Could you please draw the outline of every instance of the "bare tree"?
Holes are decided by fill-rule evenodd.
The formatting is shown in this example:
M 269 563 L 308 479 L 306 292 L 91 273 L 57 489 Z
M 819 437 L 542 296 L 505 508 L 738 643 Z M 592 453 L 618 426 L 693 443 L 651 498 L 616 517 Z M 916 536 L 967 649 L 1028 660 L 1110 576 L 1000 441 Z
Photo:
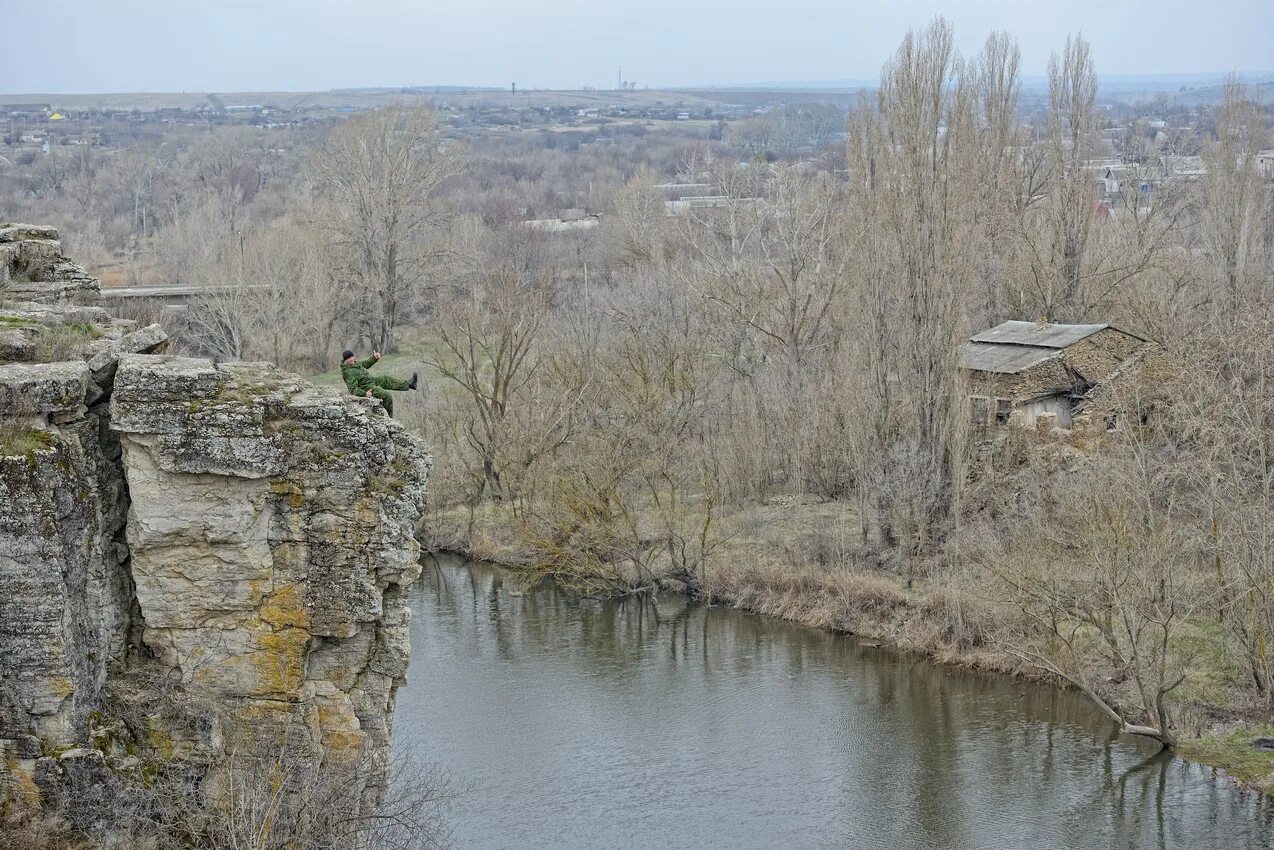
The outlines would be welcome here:
M 1210 256 L 1213 273 L 1231 319 L 1236 318 L 1242 302 L 1252 286 L 1269 281 L 1270 269 L 1268 261 L 1271 208 L 1271 193 L 1262 185 L 1256 166 L 1256 156 L 1266 135 L 1259 111 L 1242 84 L 1232 77 L 1225 85 L 1217 122 L 1217 139 L 1204 147 L 1206 174 L 1203 181 L 1202 236 Z
M 367 335 L 381 350 L 394 351 L 397 327 L 419 297 L 444 249 L 433 242 L 430 234 L 443 217 L 437 198 L 439 186 L 458 169 L 460 155 L 456 145 L 441 138 L 429 109 L 394 106 L 352 117 L 333 129 L 311 163 L 319 192 L 330 201 L 320 221 L 336 243 L 350 249 L 351 269 L 362 297 L 356 308 Z
M 1178 737 L 1168 698 L 1188 679 L 1189 650 L 1177 640 L 1194 616 L 1214 603 L 1217 594 L 1203 583 L 1191 551 L 1188 514 L 1171 484 L 1172 468 L 1157 461 L 1150 446 L 1133 438 L 1118 455 L 1108 454 L 1101 465 L 1088 467 L 1073 486 L 1058 493 L 1057 510 L 1031 529 L 1028 545 L 991 565 L 1003 579 L 1044 645 L 1014 643 L 1005 647 L 1033 664 L 1074 684 L 1127 733 L 1151 737 L 1170 747 Z
M 142 237 L 150 235 L 152 228 L 152 205 L 158 181 L 167 164 L 156 153 L 142 150 L 127 150 L 113 160 L 111 173 L 119 189 L 127 198 L 132 210 L 132 224 L 135 234 Z
M 463 428 L 469 445 L 479 459 L 484 493 L 496 501 L 510 495 L 506 471 L 526 470 L 542 456 L 557 449 L 570 435 L 573 412 L 582 386 L 575 381 L 554 389 L 544 384 L 553 365 L 540 346 L 552 294 L 552 278 L 530 278 L 504 265 L 482 276 L 469 295 L 446 307 L 437 326 L 438 350 L 428 361 L 439 373 L 462 390 L 468 407 Z M 527 427 L 532 418 L 538 427 Z
M 937 542 L 934 527 L 954 517 L 963 460 L 963 418 L 956 353 L 967 332 L 967 298 L 974 288 L 975 263 L 967 247 L 976 241 L 979 170 L 975 159 L 981 146 L 974 112 L 975 94 L 968 71 L 955 55 L 950 26 L 939 17 L 921 33 L 909 33 L 883 73 L 875 108 L 864 102 L 851 118 L 849 165 L 854 213 L 851 228 L 859 258 L 856 290 L 866 332 L 857 339 L 872 389 L 863 402 L 875 424 L 876 444 L 868 456 L 881 462 L 918 453 L 916 460 L 939 485 L 914 492 L 933 495 L 926 504 L 905 508 L 906 515 L 923 518 L 918 535 L 904 548 L 919 556 Z M 876 498 L 887 537 L 897 543 L 887 520 L 892 512 L 888 492 L 877 491 Z M 892 473 L 863 470 L 862 481 L 896 479 Z M 895 443 L 911 446 L 905 453 L 889 452 Z
M 1080 36 L 1068 36 L 1063 56 L 1051 56 L 1049 67 L 1049 146 L 1055 173 L 1050 188 L 1051 259 L 1041 273 L 1057 275 L 1058 287 L 1047 287 L 1056 293 L 1047 315 L 1062 318 L 1072 318 L 1080 302 L 1085 256 L 1095 217 L 1095 181 L 1087 169 L 1094 150 L 1096 126 L 1094 107 L 1097 91 L 1097 78 L 1087 41 Z
M 290 369 L 313 371 L 330 362 L 336 338 L 351 326 L 346 316 L 350 308 L 350 293 L 334 273 L 332 252 L 316 231 L 283 219 L 248 237 L 222 242 L 220 253 L 187 266 L 187 277 L 202 289 L 188 309 L 193 344 L 222 360 L 268 359 Z

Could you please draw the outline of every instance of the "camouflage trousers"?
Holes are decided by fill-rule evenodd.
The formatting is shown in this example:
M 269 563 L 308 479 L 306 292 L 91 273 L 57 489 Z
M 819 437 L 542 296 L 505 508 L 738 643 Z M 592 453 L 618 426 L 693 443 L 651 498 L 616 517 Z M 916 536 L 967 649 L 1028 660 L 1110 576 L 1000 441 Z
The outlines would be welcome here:
M 385 375 L 379 375 L 372 378 L 374 386 L 371 390 L 372 396 L 380 401 L 387 414 L 392 418 L 393 414 L 393 398 L 389 391 L 406 391 L 410 389 L 407 382 Z

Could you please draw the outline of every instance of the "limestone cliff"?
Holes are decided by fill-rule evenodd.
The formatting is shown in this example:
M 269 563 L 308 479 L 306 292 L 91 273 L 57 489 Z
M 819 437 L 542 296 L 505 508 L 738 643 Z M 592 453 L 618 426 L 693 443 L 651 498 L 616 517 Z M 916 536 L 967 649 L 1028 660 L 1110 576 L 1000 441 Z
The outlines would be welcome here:
M 405 674 L 408 652 L 405 588 L 419 573 L 414 527 L 421 514 L 431 460 L 423 446 L 366 401 L 320 388 L 266 363 L 223 364 L 162 354 L 166 338 L 159 326 L 138 327 L 89 304 L 98 285 L 61 254 L 54 230 L 0 225 L 0 665 L 0 773 L 11 792 L 56 783 L 74 757 L 128 769 L 147 759 L 182 759 L 214 775 L 226 754 L 282 744 L 315 759 L 363 757 L 384 768 L 396 689 Z M 137 708 L 127 720 L 112 715 L 116 703 Z M 383 776 L 368 774 L 369 794 Z

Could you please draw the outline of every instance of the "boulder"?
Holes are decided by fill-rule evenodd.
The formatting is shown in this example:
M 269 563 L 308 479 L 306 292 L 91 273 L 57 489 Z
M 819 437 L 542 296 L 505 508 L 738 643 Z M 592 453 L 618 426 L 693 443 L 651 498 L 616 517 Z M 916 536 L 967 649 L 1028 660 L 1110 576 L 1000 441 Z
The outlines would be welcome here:
M 88 365 L 81 361 L 44 364 L 14 363 L 0 366 L 0 410 L 9 416 L 18 415 L 27 416 L 76 411 L 82 406 L 91 382 Z

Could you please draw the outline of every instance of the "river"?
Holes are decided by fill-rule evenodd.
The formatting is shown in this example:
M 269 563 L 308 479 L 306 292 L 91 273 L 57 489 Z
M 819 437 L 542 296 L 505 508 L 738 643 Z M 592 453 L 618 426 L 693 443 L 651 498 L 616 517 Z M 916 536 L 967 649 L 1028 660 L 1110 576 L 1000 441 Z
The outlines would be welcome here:
M 425 574 L 412 591 L 412 658 L 408 684 L 398 692 L 395 738 L 473 785 L 452 811 L 459 846 L 490 848 L 1241 848 L 1274 846 L 1274 807 L 1200 766 L 1156 752 L 1151 744 L 1122 736 L 1078 695 L 1009 679 L 940 667 L 856 640 L 720 607 L 687 606 L 679 599 L 578 600 L 546 584 L 522 595 L 496 568 L 445 558 L 426 561 Z

